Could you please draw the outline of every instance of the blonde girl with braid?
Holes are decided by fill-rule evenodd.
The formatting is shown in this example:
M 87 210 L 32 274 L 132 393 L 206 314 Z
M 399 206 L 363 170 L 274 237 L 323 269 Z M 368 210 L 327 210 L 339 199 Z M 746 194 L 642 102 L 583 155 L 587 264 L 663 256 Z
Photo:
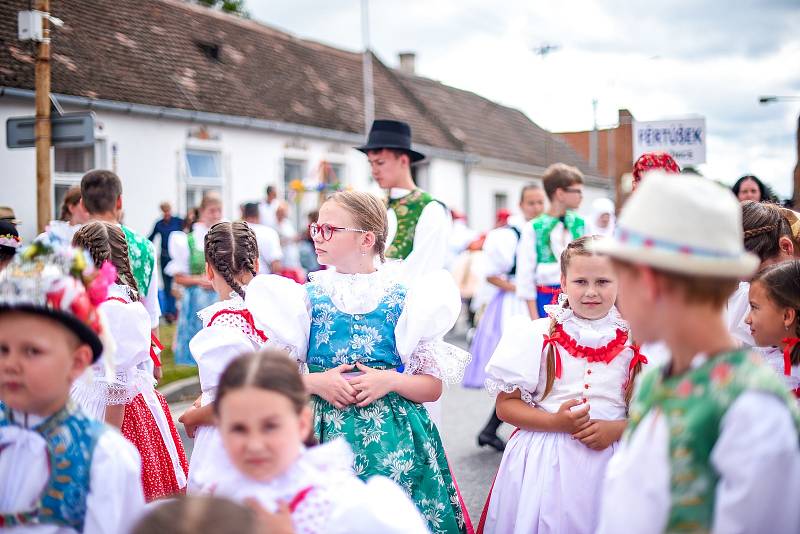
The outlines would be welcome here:
M 117 279 L 108 287 L 108 299 L 100 305 L 107 319 L 109 334 L 114 346 L 74 384 L 71 393 L 73 400 L 91 416 L 118 427 L 125 438 L 135 445 L 142 458 L 142 482 L 145 498 L 148 502 L 182 493 L 186 488 L 188 465 L 184 449 L 165 399 L 155 388 L 151 365 L 158 359 L 151 344 L 150 317 L 141 301 L 141 294 L 129 262 L 128 247 L 124 232 L 115 224 L 99 221 L 93 221 L 82 226 L 73 237 L 72 245 L 86 250 L 97 268 L 109 270 L 108 264 L 113 265 Z
M 215 399 L 220 376 L 228 364 L 239 355 L 257 350 L 269 342 L 266 333 L 255 323 L 243 300 L 248 293 L 248 284 L 258 272 L 258 249 L 255 234 L 246 222 L 220 222 L 213 225 L 206 234 L 204 240 L 205 267 L 204 274 L 217 296 L 217 302 L 199 311 L 198 315 L 203 327 L 189 342 L 190 353 L 198 365 L 202 394 L 178 420 L 184 424 L 188 436 L 195 440 L 190 464 L 188 490 L 193 493 L 203 493 L 209 491 L 214 481 L 209 473 L 217 468 L 227 469 L 228 463 L 216 425 L 212 404 Z M 269 302 L 273 306 L 279 303 Z
M 800 257 L 800 247 L 796 246 L 791 226 L 791 222 L 787 217 L 787 210 L 775 204 L 751 201 L 743 201 L 741 205 L 744 236 L 744 248 L 759 257 L 760 262 L 759 271 L 773 264 Z M 732 336 L 743 345 L 749 347 L 758 347 L 745 320 L 750 311 L 749 298 L 750 280 L 741 280 L 736 290 L 728 300 L 725 312 L 725 321 Z
M 453 325 L 460 310 L 460 296 L 452 276 L 444 270 L 429 273 L 414 285 L 397 278 L 398 270 L 383 267 L 383 251 L 388 230 L 384 204 L 372 194 L 351 191 L 336 193 L 321 206 L 317 221 L 309 227 L 319 262 L 330 268 L 311 274 L 309 283 L 280 289 L 269 277 L 260 276 L 252 281 L 245 301 L 257 321 L 273 329 L 266 334 L 290 350 L 293 357 L 308 372 L 302 377 L 312 400 L 314 435 L 321 444 L 344 438 L 354 453 L 353 468 L 363 481 L 374 475 L 388 476 L 406 490 L 433 532 L 466 532 L 470 526 L 466 510 L 460 502 L 455 482 L 446 460 L 441 438 L 424 404 L 439 399 L 444 382 L 460 382 L 470 355 L 440 340 Z M 271 300 L 252 294 L 253 290 L 272 294 Z
M 560 258 L 562 295 L 558 305 L 545 306 L 547 317 L 533 321 L 522 315 L 512 318 L 486 368 L 487 390 L 497 396 L 496 407 L 499 418 L 517 428 L 506 446 L 494 485 L 487 499 L 478 531 L 489 533 L 549 531 L 556 524 L 561 532 L 593 533 L 597 525 L 605 466 L 613 455 L 626 424 L 627 409 L 635 378 L 646 361 L 632 342 L 630 329 L 614 306 L 617 295 L 617 279 L 609 259 L 592 253 L 589 246 L 596 237 L 586 236 L 569 243 Z

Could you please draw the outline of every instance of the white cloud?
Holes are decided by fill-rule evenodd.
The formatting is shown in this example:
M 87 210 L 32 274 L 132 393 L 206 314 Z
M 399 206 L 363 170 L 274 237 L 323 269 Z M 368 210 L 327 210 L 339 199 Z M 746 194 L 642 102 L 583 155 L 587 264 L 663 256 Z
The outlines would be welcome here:
M 478 0 L 371 0 L 370 5 L 371 45 L 390 66 L 396 64 L 396 53 L 409 50 L 417 52 L 417 73 L 520 109 L 541 126 L 554 131 L 588 129 L 592 124 L 592 98 L 598 98 L 598 120 L 601 125 L 616 123 L 618 108 L 627 108 L 640 120 L 705 115 L 708 127 L 707 163 L 701 168 L 708 176 L 731 183 L 744 173 L 754 172 L 785 196 L 791 193 L 791 175 L 796 159 L 795 138 L 800 102 L 759 105 L 757 99 L 761 94 L 800 95 L 800 33 L 800 11 L 795 0 L 760 0 L 721 2 L 689 0 L 637 3 L 622 0 L 554 2 L 507 1 L 499 4 Z M 296 34 L 353 50 L 362 48 L 359 0 L 248 0 L 248 6 L 254 17 Z M 531 49 L 544 43 L 558 44 L 561 48 L 542 60 Z

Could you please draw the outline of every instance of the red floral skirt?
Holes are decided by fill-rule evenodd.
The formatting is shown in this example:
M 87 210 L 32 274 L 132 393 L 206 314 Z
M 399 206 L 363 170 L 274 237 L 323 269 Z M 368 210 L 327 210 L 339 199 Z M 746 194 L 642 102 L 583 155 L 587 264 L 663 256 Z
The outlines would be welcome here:
M 138 394 L 126 407 L 121 431 L 125 438 L 132 442 L 139 452 L 142 460 L 142 482 L 146 502 L 185 493 L 185 489 L 178 486 L 172 460 L 155 420 L 142 394 Z M 166 400 L 159 392 L 154 391 L 165 414 L 184 474 L 188 474 L 188 463 L 182 442 L 172 419 Z

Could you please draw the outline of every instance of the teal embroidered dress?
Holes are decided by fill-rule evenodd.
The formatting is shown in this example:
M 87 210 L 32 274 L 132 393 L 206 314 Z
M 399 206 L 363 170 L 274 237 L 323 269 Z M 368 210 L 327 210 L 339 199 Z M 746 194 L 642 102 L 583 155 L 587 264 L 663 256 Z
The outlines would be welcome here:
M 458 293 L 451 276 L 444 271 L 430 275 L 424 287 L 408 288 L 381 271 L 363 275 L 343 275 L 330 270 L 312 274 L 311 283 L 298 287 L 306 308 L 305 329 L 302 342 L 285 338 L 293 330 L 301 329 L 287 326 L 285 317 L 294 314 L 290 306 L 284 308 L 279 317 L 264 301 L 262 286 L 269 285 L 267 277 L 256 277 L 248 287 L 248 293 L 255 291 L 260 294 L 259 303 L 246 299 L 247 305 L 258 322 L 267 329 L 267 337 L 282 344 L 296 347 L 298 360 L 306 361 L 310 373 L 323 372 L 342 364 L 360 362 L 373 368 L 416 374 L 430 374 L 448 382 L 459 382 L 469 359 L 469 354 L 441 341 L 441 336 L 450 329 L 458 313 Z M 466 521 L 438 431 L 424 406 L 394 393 L 389 394 L 363 408 L 352 405 L 340 410 L 318 396 L 313 396 L 315 435 L 322 444 L 343 436 L 353 449 L 355 474 L 365 480 L 374 475 L 384 475 L 402 487 L 412 499 L 434 533 L 466 532 Z M 297 302 L 298 295 L 275 291 L 269 301 Z M 307 353 L 302 346 L 307 338 Z M 270 322 L 275 331 L 271 336 Z

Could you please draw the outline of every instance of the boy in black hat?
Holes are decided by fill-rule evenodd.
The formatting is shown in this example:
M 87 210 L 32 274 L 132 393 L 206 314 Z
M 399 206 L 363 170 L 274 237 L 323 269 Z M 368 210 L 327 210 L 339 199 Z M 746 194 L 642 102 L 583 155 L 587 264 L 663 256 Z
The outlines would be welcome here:
M 72 250 L 53 253 L 41 244 L 34 244 L 13 263 L 0 281 L 0 497 L 0 529 L 19 527 L 25 531 L 113 533 L 126 531 L 145 505 L 140 478 L 141 460 L 133 445 L 109 427 L 88 417 L 70 401 L 70 386 L 102 352 L 103 319 L 96 305 L 105 298 L 106 280 L 94 273 L 81 252 Z
M 405 274 L 412 277 L 444 267 L 451 224 L 451 219 L 445 206 L 428 193 L 418 188 L 412 178 L 411 165 L 424 159 L 424 155 L 411 148 L 411 129 L 407 123 L 393 120 L 374 120 L 366 145 L 356 148 L 367 155 L 373 176 L 378 185 L 389 192 L 388 213 L 389 224 L 386 257 L 403 261 Z

